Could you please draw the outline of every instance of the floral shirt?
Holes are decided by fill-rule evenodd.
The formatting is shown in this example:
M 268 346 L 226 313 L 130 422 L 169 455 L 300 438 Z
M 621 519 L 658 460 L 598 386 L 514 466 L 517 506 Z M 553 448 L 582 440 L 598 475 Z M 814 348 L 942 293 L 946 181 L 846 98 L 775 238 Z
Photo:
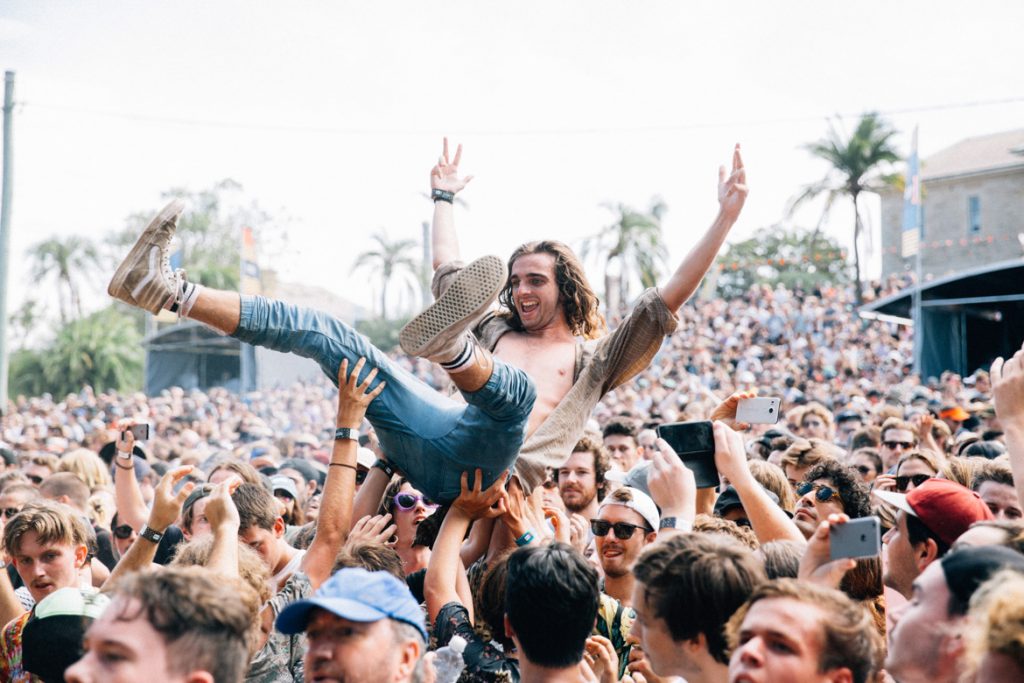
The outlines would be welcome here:
M 42 682 L 39 678 L 25 671 L 22 667 L 22 637 L 24 627 L 30 616 L 31 612 L 26 612 L 6 625 L 0 637 L 0 681 L 11 683 L 29 683 Z

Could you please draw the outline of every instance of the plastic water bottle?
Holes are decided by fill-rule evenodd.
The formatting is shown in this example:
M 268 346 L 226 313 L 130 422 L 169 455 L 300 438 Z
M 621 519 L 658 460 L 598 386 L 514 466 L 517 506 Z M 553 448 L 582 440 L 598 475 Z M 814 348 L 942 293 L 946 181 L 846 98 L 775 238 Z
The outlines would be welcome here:
M 435 656 L 433 664 L 436 672 L 436 683 L 456 683 L 465 667 L 463 655 L 467 642 L 464 638 L 456 635 L 452 637 L 448 645 L 437 650 Z

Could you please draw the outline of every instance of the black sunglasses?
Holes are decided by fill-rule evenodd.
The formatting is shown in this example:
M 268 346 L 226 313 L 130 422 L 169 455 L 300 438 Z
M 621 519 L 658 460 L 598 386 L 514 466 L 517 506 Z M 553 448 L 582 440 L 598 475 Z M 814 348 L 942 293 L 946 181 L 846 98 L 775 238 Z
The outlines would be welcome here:
M 112 530 L 113 535 L 117 538 L 123 540 L 130 538 L 134 530 L 131 526 L 127 524 L 115 526 Z
M 806 495 L 813 490 L 815 491 L 815 498 L 821 502 L 827 502 L 834 498 L 840 498 L 840 493 L 827 485 L 819 485 L 809 482 L 803 482 L 797 488 L 797 492 L 801 497 Z
M 872 472 L 874 468 L 863 465 L 859 465 L 855 467 L 861 475 L 867 475 Z
M 626 540 L 632 537 L 637 529 L 642 529 L 649 534 L 651 530 L 648 527 L 644 526 L 621 522 L 612 523 L 604 520 L 592 519 L 590 521 L 592 533 L 597 537 L 602 537 L 606 536 L 609 530 L 613 530 L 616 538 L 620 540 Z
M 357 469 L 355 477 L 356 485 L 362 485 L 368 475 L 368 470 Z
M 28 480 L 37 485 L 41 484 L 43 480 L 43 477 L 36 475 L 25 475 Z
M 899 476 L 896 477 L 896 487 L 898 491 L 902 492 L 906 491 L 911 482 L 914 484 L 915 488 L 921 486 L 926 481 L 932 477 L 932 475 L 922 474 L 915 474 L 917 475 Z
M 10 518 L 17 514 L 21 511 L 19 508 L 15 508 L 3 508 L 0 512 L 5 518 Z

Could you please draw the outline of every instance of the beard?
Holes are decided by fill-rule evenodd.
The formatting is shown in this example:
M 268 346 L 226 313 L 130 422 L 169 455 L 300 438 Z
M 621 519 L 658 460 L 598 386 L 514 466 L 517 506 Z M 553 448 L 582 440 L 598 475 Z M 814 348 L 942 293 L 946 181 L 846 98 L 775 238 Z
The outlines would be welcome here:
M 570 493 L 569 498 L 563 495 L 562 499 L 567 510 L 572 513 L 580 513 L 588 507 L 596 497 L 596 491 L 579 491 L 574 489 Z

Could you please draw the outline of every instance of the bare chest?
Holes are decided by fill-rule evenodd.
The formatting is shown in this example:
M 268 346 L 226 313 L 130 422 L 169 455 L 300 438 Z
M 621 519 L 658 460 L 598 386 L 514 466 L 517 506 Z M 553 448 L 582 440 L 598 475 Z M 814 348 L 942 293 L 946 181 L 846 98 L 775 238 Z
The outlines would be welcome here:
M 508 333 L 501 338 L 494 351 L 496 357 L 525 371 L 535 383 L 539 403 L 555 406 L 562 399 L 572 386 L 576 359 L 576 341 L 554 342 L 529 338 L 524 334 Z

